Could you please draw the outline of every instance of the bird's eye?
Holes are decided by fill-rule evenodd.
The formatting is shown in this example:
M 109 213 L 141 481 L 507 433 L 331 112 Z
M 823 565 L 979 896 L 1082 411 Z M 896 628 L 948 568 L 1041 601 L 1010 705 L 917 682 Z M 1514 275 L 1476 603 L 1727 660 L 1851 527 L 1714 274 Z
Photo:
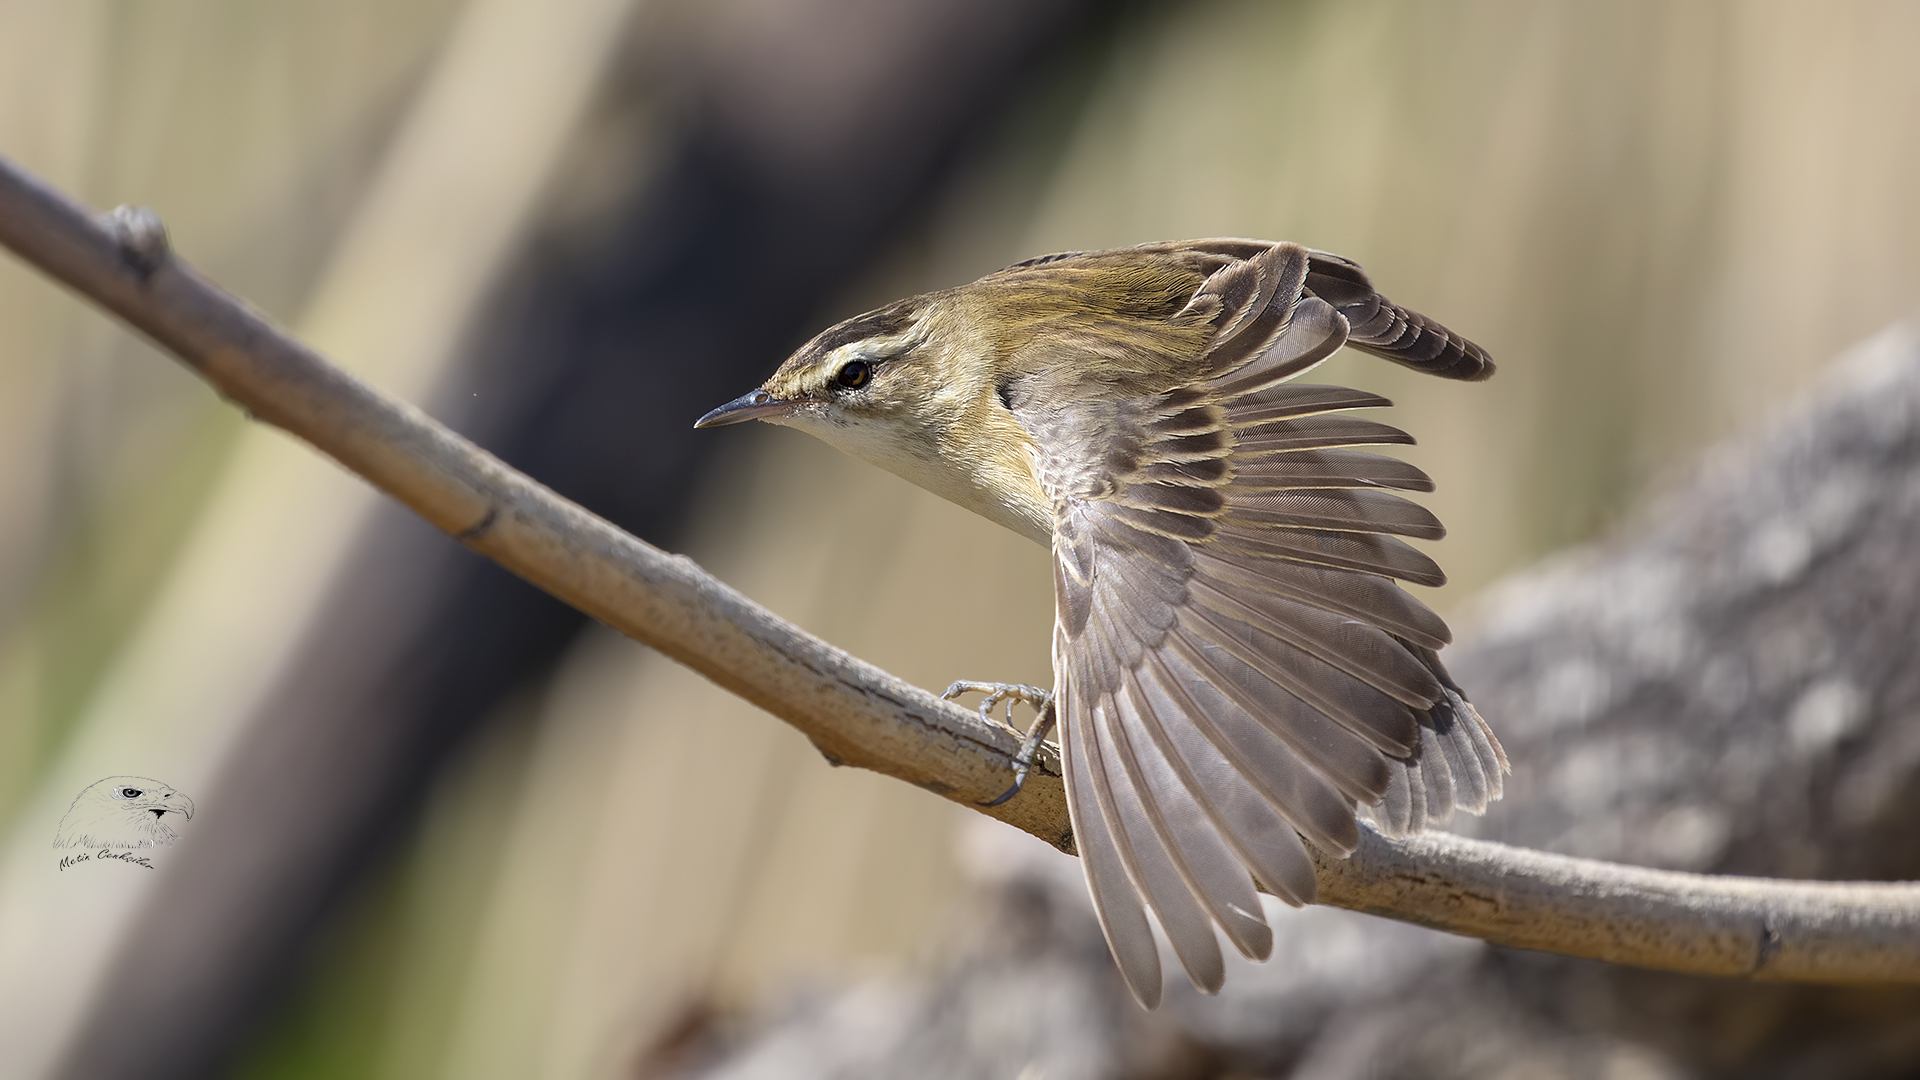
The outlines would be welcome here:
M 142 790 L 129 787 L 121 789 L 120 793 L 122 797 L 130 799 L 139 797 L 143 794 Z
M 871 380 L 872 368 L 868 362 L 861 360 L 853 360 L 844 365 L 836 375 L 836 380 L 841 386 L 851 389 L 857 389 L 867 384 Z

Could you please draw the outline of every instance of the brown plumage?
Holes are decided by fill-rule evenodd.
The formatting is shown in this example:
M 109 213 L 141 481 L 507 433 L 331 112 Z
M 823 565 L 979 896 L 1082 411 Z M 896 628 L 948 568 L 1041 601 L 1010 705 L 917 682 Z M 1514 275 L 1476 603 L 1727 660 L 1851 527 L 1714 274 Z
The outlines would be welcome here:
M 1379 296 L 1356 264 L 1283 242 L 1204 240 L 1033 259 L 959 288 L 912 298 L 828 330 L 792 356 L 762 388 L 702 418 L 703 425 L 756 417 L 797 426 L 1052 547 L 1055 564 L 1054 690 L 1073 826 L 1096 907 L 1114 955 L 1136 997 L 1151 1008 L 1162 989 L 1158 955 L 1144 910 L 1151 906 L 1194 984 L 1211 993 L 1224 977 L 1213 926 L 1249 957 L 1264 958 L 1272 946 L 1253 882 L 1294 905 L 1312 901 L 1316 885 L 1303 841 L 1343 857 L 1359 843 L 1356 807 L 1367 805 L 1385 832 L 1403 834 L 1498 799 L 1507 762 L 1495 738 L 1435 656 L 1450 638 L 1443 622 L 1394 582 L 1442 583 L 1438 565 L 1400 538 L 1439 539 L 1441 523 L 1393 490 L 1432 490 L 1418 468 L 1356 447 L 1412 442 L 1402 431 L 1345 413 L 1389 403 L 1346 388 L 1289 383 L 1345 344 L 1448 379 L 1485 379 L 1494 365 L 1473 343 Z

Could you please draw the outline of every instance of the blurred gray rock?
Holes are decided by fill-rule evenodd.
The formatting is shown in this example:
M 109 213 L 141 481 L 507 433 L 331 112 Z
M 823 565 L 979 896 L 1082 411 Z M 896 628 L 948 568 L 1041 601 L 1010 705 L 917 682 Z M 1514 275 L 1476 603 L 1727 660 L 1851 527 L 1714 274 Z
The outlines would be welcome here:
M 1721 448 L 1614 538 L 1561 556 L 1492 590 L 1468 640 L 1447 653 L 1454 672 L 1501 734 L 1515 766 L 1506 797 L 1485 819 L 1456 821 L 1458 831 L 1513 844 L 1630 863 L 1702 871 L 1805 878 L 1920 878 L 1920 328 L 1899 325 L 1853 351 L 1814 397 L 1753 436 Z M 1173 978 L 1164 1008 L 1150 1015 L 1132 1005 L 1110 968 L 1074 861 L 984 820 L 972 842 L 983 895 L 941 962 L 914 981 L 811 996 L 710 1038 L 697 1064 L 661 1073 L 725 1080 L 928 1077 L 1052 1080 L 1285 1076 L 1308 1080 L 1560 1077 L 1629 1080 L 1693 1077 L 1868 1078 L 1920 1075 L 1920 989 L 1780 986 L 1665 974 L 1504 949 L 1334 909 L 1271 909 L 1278 938 L 1272 963 L 1235 966 L 1220 997 L 1204 998 Z

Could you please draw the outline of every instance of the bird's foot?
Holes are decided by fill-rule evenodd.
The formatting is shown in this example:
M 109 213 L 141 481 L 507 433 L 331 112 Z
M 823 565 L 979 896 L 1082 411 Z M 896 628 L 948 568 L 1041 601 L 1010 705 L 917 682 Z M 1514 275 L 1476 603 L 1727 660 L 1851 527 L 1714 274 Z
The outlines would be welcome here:
M 967 693 L 984 693 L 979 710 L 982 719 L 993 724 L 992 709 L 1003 701 L 1006 705 L 1006 726 L 1016 731 L 1020 730 L 1013 722 L 1012 711 L 1015 701 L 1035 707 L 1038 715 L 1030 730 L 1025 731 L 1023 741 L 1012 762 L 1015 775 L 1014 784 L 996 799 L 978 804 L 989 808 L 1005 803 L 1021 791 L 1040 747 L 1056 723 L 1053 693 L 1031 685 L 961 680 L 953 682 L 941 696 L 948 701 Z
M 951 684 L 941 695 L 942 700 L 954 700 L 967 693 L 980 693 L 984 695 L 978 710 L 982 720 L 990 724 L 995 722 L 991 712 L 995 706 L 1005 701 L 1005 726 L 1017 731 L 1024 731 L 1013 723 L 1012 709 L 1015 703 L 1029 704 L 1039 712 L 1044 712 L 1051 702 L 1053 694 L 1049 691 L 1032 685 L 960 680 Z

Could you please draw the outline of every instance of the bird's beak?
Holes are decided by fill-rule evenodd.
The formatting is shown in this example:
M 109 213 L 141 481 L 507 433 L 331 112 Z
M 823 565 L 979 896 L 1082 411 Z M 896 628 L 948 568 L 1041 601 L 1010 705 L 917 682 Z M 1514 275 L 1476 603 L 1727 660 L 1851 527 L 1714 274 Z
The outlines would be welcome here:
M 775 415 L 785 411 L 793 402 L 776 398 L 765 389 L 757 389 L 712 410 L 701 417 L 693 424 L 696 429 L 730 424 Z

